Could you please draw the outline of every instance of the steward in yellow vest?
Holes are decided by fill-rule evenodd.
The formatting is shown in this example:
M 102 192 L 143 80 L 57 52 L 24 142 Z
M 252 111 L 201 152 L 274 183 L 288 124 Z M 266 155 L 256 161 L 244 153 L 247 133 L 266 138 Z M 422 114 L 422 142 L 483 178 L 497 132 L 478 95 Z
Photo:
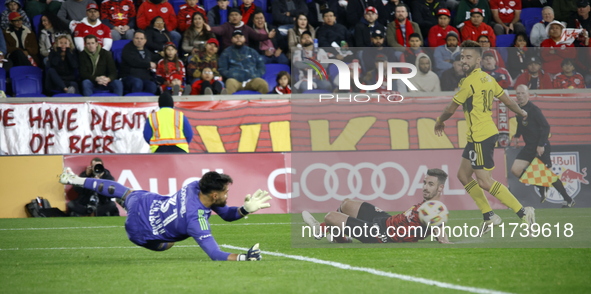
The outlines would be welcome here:
M 174 109 L 174 102 L 170 93 L 167 91 L 159 96 L 159 104 L 160 110 L 150 114 L 144 129 L 144 137 L 150 146 L 151 153 L 189 153 L 189 143 L 192 139 L 193 135 L 192 128 L 187 119 L 182 112 Z

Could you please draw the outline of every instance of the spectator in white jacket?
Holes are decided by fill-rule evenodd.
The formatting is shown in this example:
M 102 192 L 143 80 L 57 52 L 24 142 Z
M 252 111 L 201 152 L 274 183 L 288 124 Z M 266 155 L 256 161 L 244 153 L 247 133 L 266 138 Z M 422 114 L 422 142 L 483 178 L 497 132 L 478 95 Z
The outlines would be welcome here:
M 553 8 L 549 6 L 545 6 L 542 10 L 542 16 L 543 20 L 540 22 L 535 24 L 532 29 L 530 35 L 530 41 L 533 46 L 539 47 L 542 42 L 543 41 L 548 38 L 548 36 L 546 28 L 548 24 L 554 20 L 554 12 Z

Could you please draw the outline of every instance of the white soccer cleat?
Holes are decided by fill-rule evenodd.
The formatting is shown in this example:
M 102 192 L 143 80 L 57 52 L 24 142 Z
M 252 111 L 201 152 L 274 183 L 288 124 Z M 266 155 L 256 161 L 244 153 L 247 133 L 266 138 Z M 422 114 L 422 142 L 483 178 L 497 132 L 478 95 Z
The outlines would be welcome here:
M 65 167 L 62 173 L 59 178 L 59 182 L 62 184 L 67 185 L 83 185 L 84 181 L 84 179 L 79 177 L 75 174 L 72 171 L 69 167 Z
M 481 237 L 488 233 L 491 229 L 494 226 L 498 226 L 502 224 L 503 222 L 501 217 L 495 214 L 490 218 L 492 219 L 485 221 L 484 220 L 480 227 L 481 228 L 481 232 L 479 236 Z
M 522 217 L 522 222 L 528 224 L 528 226 L 530 226 L 534 223 L 536 223 L 535 218 L 535 209 L 532 207 L 526 207 L 524 208 L 525 214 L 523 218 Z
M 305 211 L 302 212 L 302 217 L 305 223 L 310 227 L 312 231 L 312 235 L 313 235 L 315 239 L 320 240 L 324 237 L 324 232 L 322 232 L 322 229 L 320 224 L 309 212 Z

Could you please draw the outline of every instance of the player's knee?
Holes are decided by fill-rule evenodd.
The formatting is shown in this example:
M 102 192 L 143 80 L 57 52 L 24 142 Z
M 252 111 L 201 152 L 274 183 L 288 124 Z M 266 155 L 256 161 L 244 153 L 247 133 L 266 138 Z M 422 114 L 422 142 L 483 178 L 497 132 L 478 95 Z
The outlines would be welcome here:
M 339 207 L 339 212 L 347 211 L 347 209 L 351 201 L 351 199 L 347 199 L 349 198 L 345 199 L 341 202 L 341 203 Z
M 484 179 L 478 178 L 477 180 L 478 184 L 483 190 L 488 191 L 489 191 L 492 186 L 492 185 L 494 182 L 494 180 L 490 179 Z
M 336 224 L 337 220 L 336 221 L 338 213 L 338 212 L 331 211 L 325 215 L 324 220 L 325 221 L 327 225 L 332 225 Z
M 522 172 L 524 171 L 522 170 L 518 167 L 514 166 L 512 166 L 511 170 L 512 174 L 519 178 L 520 177 Z

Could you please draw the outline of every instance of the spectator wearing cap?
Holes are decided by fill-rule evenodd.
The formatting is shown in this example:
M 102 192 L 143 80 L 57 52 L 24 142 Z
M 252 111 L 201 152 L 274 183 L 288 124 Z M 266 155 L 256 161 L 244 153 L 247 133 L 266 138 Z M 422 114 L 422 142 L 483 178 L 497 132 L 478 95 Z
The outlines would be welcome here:
M 450 25 L 451 13 L 448 9 L 444 8 L 437 9 L 437 24 L 431 27 L 428 34 L 428 45 L 431 47 L 438 47 L 446 44 L 446 40 L 449 32 L 454 32 L 458 38 L 459 43 L 459 34 L 458 30 L 454 27 Z
M 291 62 L 289 60 L 283 52 L 283 49 L 280 47 L 278 39 L 279 36 L 276 33 L 274 37 L 264 41 L 259 41 L 253 40 L 250 46 L 253 48 L 261 55 L 265 62 L 265 64 L 273 63 L 282 64 L 288 64 Z M 270 31 L 274 31 L 275 27 L 269 24 L 265 21 L 265 17 L 264 12 L 260 11 L 253 14 L 253 23 L 252 27 L 254 31 L 260 34 L 269 34 Z
M 418 70 L 416 75 L 408 80 L 417 88 L 419 92 L 441 92 L 439 77 L 431 69 L 431 60 L 429 56 L 424 53 L 420 53 L 416 59 L 415 65 Z
M 395 17 L 394 21 L 390 22 L 387 28 L 387 41 L 389 46 L 394 48 L 394 50 L 399 51 L 405 51 L 405 47 L 409 47 L 408 41 L 410 36 L 414 33 L 418 33 L 422 41 L 422 37 L 419 25 L 416 23 L 409 20 L 408 15 L 408 7 L 403 4 L 399 4 L 396 8 Z
M 555 20 L 561 21 L 566 23 L 572 19 L 575 19 L 577 15 L 577 3 L 580 0 L 560 0 L 552 2 L 552 7 L 554 10 L 555 16 Z
M 86 10 L 89 4 L 93 3 L 96 4 L 96 2 L 92 0 L 66 0 L 61 6 L 59 11 L 57 15 L 59 19 L 60 19 L 69 26 L 70 30 L 73 31 L 77 23 L 81 21 L 83 18 L 87 17 Z
M 533 46 L 539 47 L 542 42 L 543 41 L 548 38 L 547 32 L 546 28 L 548 24 L 554 21 L 554 12 L 553 8 L 549 6 L 545 6 L 542 10 L 541 15 L 542 13 L 542 21 L 534 25 L 530 33 L 530 41 Z
M 524 26 L 520 21 L 519 23 L 521 12 L 521 0 L 489 0 L 490 7 L 494 24 L 494 30 L 496 35 L 508 34 L 511 33 L 515 34 L 520 33 L 525 33 L 526 31 Z
M 197 12 L 193 14 L 193 20 L 190 25 L 188 29 L 184 32 L 184 36 L 182 44 L 182 48 L 184 52 L 190 54 L 188 55 L 193 55 L 204 48 L 206 42 L 210 39 L 216 37 L 213 33 L 207 29 L 205 19 L 203 14 Z
M 446 44 L 437 47 L 434 51 L 434 70 L 439 76 L 445 71 L 452 68 L 455 57 L 460 55 L 459 38 L 457 33 L 450 31 L 446 37 Z
M 298 14 L 296 18 L 296 22 L 294 25 L 294 27 L 288 30 L 287 39 L 288 37 L 288 49 L 289 53 L 288 57 L 291 57 L 291 50 L 297 46 L 300 42 L 301 34 L 307 30 L 311 35 L 312 39 L 316 38 L 315 37 L 315 30 L 313 26 L 309 23 L 308 18 L 305 14 Z
M 561 63 L 562 71 L 554 77 L 553 84 L 553 89 L 582 89 L 586 88 L 585 83 L 584 77 L 579 73 L 575 71 L 575 66 L 573 60 L 569 58 L 565 58 Z
M 153 54 L 153 59 L 152 61 L 156 62 L 160 60 L 164 55 L 163 50 L 165 45 L 170 42 L 174 42 L 170 31 L 167 29 L 166 24 L 163 18 L 157 15 L 152 21 L 149 27 L 147 27 L 145 31 L 146 41 L 146 49 L 150 50 Z
M 10 26 L 4 32 L 4 37 L 6 44 L 7 59 L 11 61 L 14 66 L 31 65 L 39 65 L 38 54 L 39 48 L 36 36 L 28 27 L 23 26 L 22 21 L 22 16 L 17 12 L 11 12 L 9 15 Z
M 74 40 L 76 47 L 79 51 L 83 51 L 85 46 L 84 43 L 84 37 L 88 35 L 92 35 L 96 36 L 99 43 L 104 50 L 110 51 L 113 41 L 111 34 L 111 29 L 106 25 L 102 23 L 99 19 L 99 10 L 98 5 L 94 3 L 90 3 L 87 7 L 86 13 L 87 17 L 83 18 L 81 22 L 76 25 L 74 32 Z
M 484 22 L 483 13 L 482 9 L 477 8 L 471 9 L 471 15 L 470 20 L 465 21 L 461 29 L 461 39 L 464 41 L 469 40 L 478 41 L 479 36 L 483 35 L 487 36 L 490 42 L 490 47 L 496 47 L 496 36 L 492 28 Z
M 5 3 L 6 9 L 2 12 L 0 20 L 0 26 L 3 31 L 9 28 L 10 22 L 8 15 L 12 12 L 18 12 L 22 16 L 23 26 L 30 28 L 32 28 L 30 20 L 25 12 L 22 8 L 21 3 L 17 0 L 7 0 Z
M 245 25 L 245 24 L 242 20 L 241 14 L 239 9 L 234 8 L 229 9 L 229 21 L 221 25 L 212 27 L 206 26 L 208 29 L 219 37 L 218 39 L 221 41 L 220 48 L 221 51 L 225 50 L 225 48 L 232 45 L 233 34 L 235 30 L 239 30 L 244 37 L 247 47 L 251 40 L 261 41 L 265 41 L 271 38 L 271 39 L 275 37 L 276 31 L 272 30 L 267 34 L 260 34 L 258 33 L 250 27 Z
M 346 8 L 346 23 L 342 23 L 349 29 L 352 29 L 356 27 L 357 24 L 364 21 L 364 15 L 368 7 L 376 7 L 380 4 L 381 0 L 353 0 L 347 1 Z
M 263 58 L 252 48 L 245 44 L 245 38 L 241 30 L 235 30 L 232 35 L 232 45 L 224 50 L 220 56 L 219 63 L 219 71 L 226 80 L 226 88 L 229 95 L 240 90 L 248 90 L 257 91 L 262 94 L 267 94 L 269 91 L 269 86 L 266 81 L 262 78 L 265 72 L 265 64 Z
M 515 85 L 526 85 L 530 89 L 552 89 L 552 80 L 549 74 L 542 70 L 542 62 L 540 58 L 533 53 L 527 57 L 527 70 L 518 76 L 515 81 Z
M 452 67 L 444 71 L 440 76 L 440 83 L 442 91 L 457 91 L 459 83 L 466 75 L 463 71 L 461 57 L 458 53 L 455 57 L 452 63 Z
M 354 31 L 354 45 L 357 47 L 371 47 L 371 34 L 377 30 L 383 32 L 387 30 L 381 23 L 377 22 L 378 16 L 378 12 L 375 7 L 370 6 L 365 9 L 364 19 L 368 23 L 360 22 L 356 24 Z
M 272 13 L 274 24 L 278 26 L 281 34 L 286 35 L 288 30 L 293 27 L 296 21 L 296 16 L 299 14 L 308 14 L 308 7 L 305 0 L 277 0 L 273 2 L 272 9 Z
M 438 11 L 443 8 L 446 8 L 446 3 L 442 0 L 413 0 L 411 6 L 412 20 L 418 24 L 420 28 L 422 36 L 428 36 L 430 29 L 434 26 L 438 24 Z M 437 47 L 429 43 L 425 46 Z
M 460 0 L 455 16 L 453 24 L 460 30 L 464 22 L 471 19 L 472 13 L 471 11 L 475 8 L 480 9 L 483 17 L 483 22 L 486 24 L 490 23 L 491 20 L 490 15 L 491 14 L 488 0 Z
M 482 70 L 487 73 L 494 78 L 501 87 L 507 89 L 512 87 L 513 81 L 509 72 L 505 68 L 497 66 L 497 60 L 496 55 L 489 51 L 483 53 L 481 64 L 482 62 Z
M 292 63 L 295 68 L 298 69 L 298 73 L 294 75 L 294 81 L 293 90 L 297 92 L 303 92 L 309 89 L 321 89 L 332 93 L 332 83 L 326 79 L 321 79 L 321 76 L 317 72 L 313 71 L 312 81 L 308 80 L 307 70 L 310 69 L 309 65 L 303 62 L 305 58 L 316 60 L 322 64 L 326 64 L 328 57 L 327 53 L 321 48 L 314 49 L 312 36 L 309 31 L 305 31 L 301 34 L 300 43 L 296 50 L 292 54 Z
M 217 5 L 210 9 L 207 14 L 207 21 L 208 25 L 212 26 L 218 26 L 227 22 L 229 18 L 229 12 L 228 8 L 229 4 L 229 0 L 217 0 Z
M 178 51 L 175 44 L 170 41 L 163 46 L 163 58 L 158 62 L 156 70 L 156 79 L 160 86 L 162 92 L 171 91 L 173 95 L 182 95 L 180 94 L 188 95 L 190 92 L 190 87 L 185 87 L 185 68 L 183 62 L 179 60 Z
M 385 32 L 381 30 L 375 30 L 371 36 L 371 41 L 372 45 L 367 48 L 364 48 L 361 53 L 361 62 L 364 75 L 371 70 L 375 69 L 375 59 L 377 55 L 382 55 L 386 58 L 391 62 L 397 61 L 394 51 L 385 46 L 386 42 L 385 37 Z
M 156 64 L 152 60 L 153 53 L 145 47 L 146 41 L 145 33 L 141 30 L 136 30 L 132 41 L 125 45 L 122 51 L 122 61 L 119 72 L 124 86 L 125 92 L 129 93 L 136 92 L 146 92 L 155 94 L 157 90 L 157 86 L 152 76 L 152 70 L 156 70 Z
M 177 17 L 178 29 L 181 33 L 189 29 L 193 21 L 193 19 L 196 13 L 202 16 L 204 23 L 207 23 L 207 16 L 206 18 L 207 13 L 204 8 L 199 5 L 198 6 L 199 0 L 186 0 L 186 4 L 181 5 Z
M 176 31 L 178 24 L 176 15 L 172 6 L 167 0 L 147 0 L 141 4 L 138 10 L 136 22 L 139 29 L 146 30 L 151 24 L 154 19 L 159 16 L 163 19 L 166 25 L 166 29 L 168 30 L 173 43 L 179 44 L 181 37 L 180 33 Z
M 136 9 L 132 0 L 104 0 L 100 6 L 101 22 L 110 28 L 112 37 L 114 41 L 125 39 L 131 40 L 133 38 L 134 30 L 136 26 Z
M 568 23 L 567 27 L 571 28 L 584 29 L 588 32 L 591 32 L 591 19 L 590 14 L 591 8 L 588 0 L 578 0 L 577 3 L 577 14 L 576 18 L 570 19 Z
M 199 78 L 202 76 L 202 72 L 205 67 L 209 68 L 213 71 L 213 75 L 216 80 L 221 80 L 221 75 L 218 70 L 218 52 L 219 44 L 218 40 L 214 38 L 210 38 L 203 49 L 192 55 L 187 63 L 187 84 L 192 84 L 194 80 Z
M 111 52 L 104 50 L 98 42 L 97 37 L 93 35 L 84 36 L 85 48 L 79 55 L 80 74 L 82 89 L 82 94 L 85 96 L 90 96 L 97 91 L 106 90 L 119 96 L 123 96 L 123 84 L 118 78 L 118 72 L 113 58 Z
M 331 48 L 326 50 L 330 53 L 336 55 L 336 58 L 341 60 L 345 57 L 341 53 L 340 48 L 347 48 L 352 41 L 351 35 L 348 29 L 344 26 L 336 22 L 336 18 L 333 11 L 327 10 L 323 14 L 324 23 L 317 29 L 316 34 L 318 41 L 319 47 Z
M 574 44 L 559 44 L 562 38 L 562 33 L 565 28 L 564 24 L 558 21 L 552 21 L 547 27 L 547 31 L 549 38 L 543 41 L 540 46 L 541 50 L 540 56 L 543 63 L 543 70 L 552 75 L 555 75 L 561 72 L 561 63 L 564 58 L 576 58 L 577 52 L 574 47 Z

